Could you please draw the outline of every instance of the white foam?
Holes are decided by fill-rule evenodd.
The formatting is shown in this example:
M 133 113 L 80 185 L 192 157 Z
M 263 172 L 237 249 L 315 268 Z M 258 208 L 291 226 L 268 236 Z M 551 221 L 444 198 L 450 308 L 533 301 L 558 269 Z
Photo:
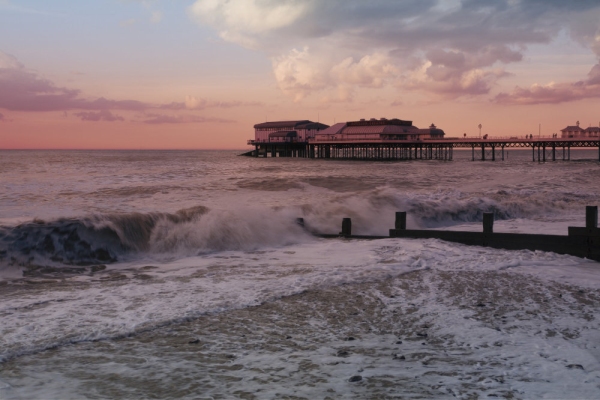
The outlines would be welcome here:
M 455 162 L 357 163 L 311 160 L 245 159 L 229 153 L 121 153 L 102 152 L 54 154 L 50 152 L 27 157 L 4 152 L 0 162 L 13 162 L 18 166 L 5 169 L 1 177 L 9 190 L 0 197 L 1 223 L 4 227 L 31 220 L 123 213 L 173 213 L 180 209 L 202 205 L 211 210 L 197 219 L 176 224 L 164 219 L 151 232 L 149 246 L 98 273 L 67 278 L 62 282 L 37 284 L 15 281 L 0 285 L 0 361 L 30 353 L 34 366 L 38 351 L 54 347 L 68 358 L 70 349 L 65 344 L 120 337 L 206 315 L 264 303 L 306 290 L 387 279 L 412 271 L 495 271 L 552 285 L 557 281 L 585 289 L 600 289 L 600 268 L 596 262 L 546 252 L 510 251 L 465 246 L 434 240 L 385 239 L 376 242 L 312 239 L 295 224 L 296 217 L 303 217 L 308 228 L 327 233 L 338 233 L 343 217 L 352 217 L 354 233 L 385 235 L 393 225 L 395 211 L 408 211 L 408 227 L 480 231 L 482 211 L 496 212 L 495 232 L 513 232 L 566 234 L 566 226 L 583 226 L 585 205 L 593 205 L 599 197 L 597 162 L 532 164 L 524 151 L 521 161 L 486 163 Z M 551 396 L 593 398 L 598 388 L 598 327 L 595 320 L 582 322 L 566 306 L 557 309 L 551 320 L 536 319 L 512 333 L 494 331 L 475 319 L 469 311 L 443 303 L 444 292 L 432 292 L 434 298 L 423 298 L 419 317 L 435 321 L 437 333 L 466 337 L 464 346 L 472 351 L 474 365 L 460 377 L 482 387 L 499 387 L 498 381 L 477 381 L 468 376 L 488 367 L 508 377 L 521 397 L 538 398 Z M 398 381 L 416 376 L 440 387 L 445 396 L 466 397 L 449 377 L 429 378 L 427 364 L 404 368 L 385 356 L 391 336 L 373 334 L 364 336 L 361 345 L 373 352 L 372 358 L 353 354 L 335 367 L 330 346 L 322 346 L 312 352 L 287 354 L 283 359 L 248 350 L 240 360 L 251 368 L 269 364 L 296 378 L 288 388 L 251 382 L 247 370 L 231 374 L 270 397 L 286 394 L 313 397 L 330 388 L 343 397 L 366 397 L 369 378 L 388 374 Z M 31 377 L 2 378 L 0 397 L 37 397 L 54 392 L 57 397 L 72 397 L 80 382 L 43 365 Z M 314 361 L 329 378 L 327 385 L 310 385 L 298 375 L 295 358 Z M 536 330 L 579 327 L 582 335 L 570 341 L 535 336 Z M 152 365 L 158 376 L 168 377 L 172 371 L 194 371 L 194 364 L 174 358 L 164 367 Z M 354 374 L 364 375 L 366 384 L 349 385 L 347 379 Z M 139 376 L 136 365 L 120 364 L 121 372 Z M 0 269 L 0 276 L 13 280 L 18 270 Z M 494 366 L 477 365 L 478 357 L 495 361 Z M 483 347 L 494 341 L 503 341 L 503 347 Z M 584 370 L 564 368 L 569 364 L 582 365 Z M 416 343 L 405 351 L 416 352 L 421 344 Z M 86 368 L 115 368 L 109 364 Z M 442 372 L 451 371 L 452 366 L 443 366 Z M 30 278 L 31 283 L 47 278 Z

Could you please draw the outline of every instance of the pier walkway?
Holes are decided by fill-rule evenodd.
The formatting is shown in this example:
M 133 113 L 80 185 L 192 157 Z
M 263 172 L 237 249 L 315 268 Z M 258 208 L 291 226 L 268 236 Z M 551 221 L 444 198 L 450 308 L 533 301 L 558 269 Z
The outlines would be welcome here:
M 253 140 L 248 141 L 248 145 L 253 145 L 256 149 L 248 154 L 257 157 L 288 157 L 330 159 L 374 160 L 443 160 L 448 161 L 453 159 L 453 150 L 458 148 L 465 149 L 471 149 L 471 160 L 492 161 L 505 160 L 505 149 L 512 148 L 532 148 L 532 161 L 542 162 L 561 160 L 567 161 L 571 159 L 571 148 L 598 148 L 598 158 L 600 162 L 600 138 L 551 138 L 539 137 L 526 139 L 512 138 L 489 138 L 485 139 L 463 138 L 428 139 L 420 140 L 359 140 L 311 139 L 307 142 L 260 142 Z

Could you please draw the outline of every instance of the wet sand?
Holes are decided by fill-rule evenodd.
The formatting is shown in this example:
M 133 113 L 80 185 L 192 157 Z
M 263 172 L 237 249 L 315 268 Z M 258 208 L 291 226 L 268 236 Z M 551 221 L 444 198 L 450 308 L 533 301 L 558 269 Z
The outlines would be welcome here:
M 573 389 L 594 398 L 600 387 L 598 324 L 596 317 L 600 304 L 600 291 L 544 281 L 507 271 L 438 271 L 426 269 L 378 282 L 352 284 L 311 291 L 263 303 L 258 306 L 212 314 L 119 339 L 80 343 L 14 359 L 1 365 L 2 382 L 16 389 L 3 394 L 55 399 L 63 385 L 71 388 L 72 398 L 186 398 L 219 399 L 408 398 L 570 398 Z

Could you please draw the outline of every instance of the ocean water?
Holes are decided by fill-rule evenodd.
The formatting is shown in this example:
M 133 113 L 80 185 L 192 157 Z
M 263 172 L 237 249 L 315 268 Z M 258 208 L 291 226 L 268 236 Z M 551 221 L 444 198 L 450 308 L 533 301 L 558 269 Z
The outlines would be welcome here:
M 483 211 L 496 213 L 495 231 L 566 234 L 568 226 L 585 225 L 585 206 L 600 204 L 600 164 L 597 150 L 573 150 L 571 162 L 532 163 L 530 151 L 510 150 L 507 162 L 470 162 L 470 152 L 455 151 L 454 161 L 369 162 L 239 157 L 240 151 L 0 151 L 0 399 L 162 398 L 224 399 L 407 398 L 599 398 L 600 388 L 600 262 L 547 252 L 511 251 L 467 246 L 435 240 L 397 239 L 365 240 L 319 239 L 309 232 L 338 233 L 343 217 L 351 217 L 355 234 L 387 235 L 397 211 L 408 211 L 408 228 L 480 230 Z M 307 230 L 296 224 L 297 217 L 304 218 Z

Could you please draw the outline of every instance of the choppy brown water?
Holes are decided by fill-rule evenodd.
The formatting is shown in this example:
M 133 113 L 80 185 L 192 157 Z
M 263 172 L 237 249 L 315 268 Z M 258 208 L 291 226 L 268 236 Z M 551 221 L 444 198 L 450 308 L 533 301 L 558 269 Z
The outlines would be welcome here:
M 83 343 L 8 362 L 1 367 L 4 381 L 32 396 L 54 398 L 57 381 L 73 387 L 73 397 L 110 398 L 116 397 L 225 399 L 234 397 L 251 399 L 274 398 L 477 398 L 481 397 L 530 398 L 555 389 L 546 379 L 560 377 L 567 382 L 559 397 L 572 391 L 581 379 L 592 379 L 594 363 L 582 361 L 581 356 L 567 351 L 553 353 L 539 345 L 545 341 L 576 343 L 587 331 L 599 329 L 595 314 L 600 304 L 600 291 L 521 278 L 508 272 L 453 272 L 417 271 L 381 282 L 345 285 L 323 290 L 311 290 L 254 307 L 214 314 L 117 340 Z M 577 395 L 586 398 L 594 393 L 597 381 L 582 392 L 580 387 Z M 44 382 L 29 386 L 47 371 L 53 371 Z M 471 326 L 476 329 L 449 329 L 450 324 Z M 552 329 L 543 329 L 550 319 L 558 322 Z M 538 361 L 547 370 L 545 375 L 539 374 Z
M 600 270 L 595 262 L 547 252 L 509 251 L 464 246 L 432 240 L 330 241 L 314 238 L 295 223 L 300 216 L 311 229 L 326 233 L 338 232 L 342 218 L 351 216 L 355 233 L 385 235 L 393 225 L 395 211 L 408 211 L 408 227 L 480 230 L 482 212 L 495 212 L 498 231 L 565 234 L 568 226 L 583 225 L 585 205 L 594 205 L 600 197 L 600 165 L 595 151 L 572 152 L 576 162 L 531 163 L 529 152 L 511 152 L 509 162 L 469 162 L 469 155 L 456 152 L 454 162 L 362 162 L 291 159 L 255 159 L 236 156 L 237 152 L 0 152 L 0 320 L 0 399 L 120 398 L 524 398 L 596 398 L 600 387 L 600 338 L 598 322 Z

